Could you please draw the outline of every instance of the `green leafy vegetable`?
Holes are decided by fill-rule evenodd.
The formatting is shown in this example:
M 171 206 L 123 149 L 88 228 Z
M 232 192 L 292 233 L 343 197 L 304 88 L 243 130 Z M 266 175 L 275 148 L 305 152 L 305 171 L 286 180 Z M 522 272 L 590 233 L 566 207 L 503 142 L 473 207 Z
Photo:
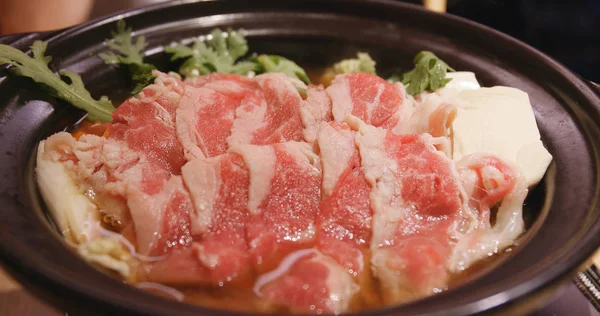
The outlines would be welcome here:
M 402 83 L 407 85 L 407 92 L 412 95 L 417 95 L 424 91 L 434 91 L 445 86 L 451 79 L 446 77 L 447 71 L 455 71 L 453 69 L 431 52 L 427 51 L 421 51 L 414 59 L 415 68 L 412 70 L 404 74 L 402 78 Z
M 306 83 L 311 83 L 304 70 L 292 61 L 283 57 L 275 55 L 259 55 L 243 61 L 239 60 L 248 53 L 248 46 L 242 30 L 234 31 L 230 29 L 224 32 L 219 29 L 214 29 L 206 40 L 195 39 L 191 47 L 182 44 L 164 48 L 167 53 L 172 54 L 171 60 L 184 59 L 179 71 L 184 77 L 194 77 L 212 73 L 219 73 L 247 75 L 253 72 L 257 74 L 269 72 L 279 72 L 284 73 L 289 76 L 297 78 Z
M 278 72 L 286 74 L 288 76 L 297 78 L 307 84 L 309 84 L 310 80 L 307 75 L 303 68 L 302 68 L 292 61 L 283 57 L 276 55 L 260 55 L 255 58 L 258 65 L 257 73 L 274 72 Z
M 131 94 L 136 95 L 144 88 L 149 85 L 153 83 L 156 77 L 151 72 L 156 68 L 152 65 L 146 64 L 136 65 L 138 64 L 130 64 L 129 67 L 132 79 L 136 84 L 135 88 L 131 92 Z
M 47 47 L 47 43 L 42 41 L 35 41 L 31 47 L 33 54 L 33 58 L 17 49 L 7 45 L 0 45 L 0 65 L 9 64 L 11 72 L 18 76 L 28 77 L 39 83 L 43 84 L 53 89 L 52 95 L 69 103 L 76 107 L 88 112 L 88 119 L 94 121 L 108 122 L 112 120 L 111 113 L 115 109 L 110 100 L 104 96 L 97 100 L 93 99 L 90 94 L 86 89 L 79 75 L 70 71 L 61 70 L 58 77 L 49 69 L 48 64 L 51 60 L 51 56 L 44 56 Z
M 376 75 L 376 67 L 375 69 L 376 62 L 372 59 L 368 53 L 357 52 L 357 58 L 350 59 L 346 59 L 334 64 L 333 69 L 336 74 L 352 73 L 359 72 L 364 72 Z
M 147 45 L 143 36 L 140 36 L 134 41 L 131 35 L 132 31 L 131 28 L 127 28 L 123 20 L 117 21 L 117 30 L 111 32 L 112 40 L 107 40 L 106 44 L 114 52 L 99 54 L 99 57 L 107 64 L 121 64 L 127 67 L 136 86 L 131 94 L 136 94 L 146 86 L 153 83 L 155 78 L 151 73 L 155 68 L 154 66 L 143 62 L 144 55 L 143 52 Z
M 230 29 L 226 32 L 223 32 L 219 29 L 215 29 L 211 33 L 207 40 L 202 41 L 195 38 L 192 48 L 182 44 L 165 48 L 166 52 L 172 54 L 171 60 L 185 59 L 180 68 L 179 72 L 186 77 L 193 77 L 213 73 L 221 73 L 246 75 L 250 72 L 255 70 L 257 64 L 247 61 L 238 62 L 239 58 L 247 54 L 248 50 L 247 42 L 241 31 L 234 31 Z

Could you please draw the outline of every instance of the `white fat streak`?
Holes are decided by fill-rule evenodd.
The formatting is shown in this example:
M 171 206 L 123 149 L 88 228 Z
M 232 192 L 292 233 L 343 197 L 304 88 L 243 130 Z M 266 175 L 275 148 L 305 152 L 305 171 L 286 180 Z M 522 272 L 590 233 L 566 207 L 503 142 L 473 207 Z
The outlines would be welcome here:
M 348 79 L 347 81 L 346 76 L 342 75 L 335 78 L 332 84 L 326 90 L 332 102 L 332 113 L 335 121 L 339 122 L 343 122 L 346 118 L 346 116 L 352 113 L 353 103 L 350 93 Z
M 319 128 L 318 137 L 323 173 L 322 187 L 325 195 L 330 195 L 340 176 L 348 166 L 349 161 L 354 153 L 355 149 L 354 137 L 352 131 L 344 130 L 339 132 L 326 122 L 322 122 Z
M 303 135 L 306 142 L 313 143 L 317 138 L 320 124 L 325 118 L 328 112 L 330 112 L 331 102 L 325 91 L 319 88 L 310 87 L 307 92 L 307 98 L 300 104 L 300 113 L 301 119 L 305 128 L 304 127 Z
M 303 167 L 308 171 L 312 173 L 320 173 L 321 166 L 319 156 L 315 154 L 311 147 L 308 143 L 304 142 L 289 141 L 287 142 L 278 144 L 275 146 L 282 146 L 286 152 L 295 158 L 297 165 Z
M 349 115 L 346 120 L 349 125 L 358 131 L 355 137 L 355 142 L 359 150 L 361 157 L 363 171 L 368 182 L 374 187 L 385 174 L 396 171 L 396 162 L 392 159 L 388 157 L 384 143 L 386 131 L 385 129 L 375 127 L 364 123 L 358 118 Z
M 304 249 L 293 252 L 284 258 L 276 269 L 264 274 L 260 275 L 257 279 L 253 288 L 254 293 L 259 297 L 263 296 L 260 290 L 265 285 L 271 282 L 284 275 L 292 266 L 296 262 L 300 259 L 310 254 L 315 254 L 318 252 L 313 249 Z
M 306 90 L 307 86 L 300 80 L 296 78 L 289 77 L 283 73 L 267 73 L 256 76 L 255 78 L 260 87 L 264 89 L 267 80 L 271 80 L 275 81 L 280 85 L 284 85 L 286 89 L 278 89 L 277 88 L 278 92 L 283 92 L 296 91 L 297 94 L 297 88 Z M 281 98 L 281 95 L 278 96 Z
M 205 88 L 210 89 L 223 94 L 227 95 L 234 94 L 238 94 L 243 92 L 246 90 L 244 86 L 237 81 L 233 80 L 225 79 L 227 80 L 219 80 L 211 81 L 202 86 Z
M 397 117 L 397 124 L 389 129 L 397 135 L 406 134 L 407 126 L 411 126 L 410 118 L 415 109 L 416 100 L 410 95 L 406 93 L 405 86 L 399 82 L 394 83 L 395 89 L 397 89 L 402 97 L 402 102 L 393 116 Z
M 171 128 L 174 128 L 174 118 L 172 118 L 169 112 L 162 106 L 161 106 L 158 102 L 154 101 L 150 104 L 155 108 L 154 114 L 156 118 L 160 120 L 163 124 Z
M 272 182 L 275 172 L 275 168 L 277 160 L 275 152 L 272 146 L 241 145 L 231 148 L 230 151 L 240 154 L 244 160 L 249 171 L 250 177 L 250 183 L 248 197 L 248 208 L 251 214 L 256 215 L 261 213 L 260 205 L 270 192 Z
M 257 82 L 262 90 L 270 90 L 276 93 L 278 101 L 274 103 L 281 105 L 289 103 L 290 102 L 294 102 L 289 98 L 293 96 L 296 98 L 299 104 L 302 99 L 296 87 L 303 89 L 307 89 L 306 85 L 299 80 L 295 80 L 282 73 L 265 73 L 255 77 L 256 82 Z
M 267 109 L 267 105 L 265 100 L 257 94 L 256 96 L 251 93 L 247 95 L 247 96 L 235 110 L 235 118 L 232 126 L 231 135 L 227 137 L 227 142 L 230 147 L 251 143 L 254 136 L 255 131 L 264 127 L 268 123 L 265 119 Z M 260 102 L 257 105 L 257 100 Z
M 185 164 L 182 168 L 182 175 L 185 185 L 190 192 L 190 196 L 193 202 L 195 211 L 190 215 L 191 219 L 191 230 L 193 234 L 198 234 L 206 231 L 211 222 L 215 200 L 217 200 L 222 182 L 220 170 L 220 163 L 223 156 L 218 157 L 207 159 L 195 159 Z
M 368 103 L 367 104 L 367 111 L 369 120 L 371 120 L 373 110 L 380 104 L 381 95 L 382 95 L 385 89 L 386 85 L 386 83 L 381 83 L 379 84 L 378 85 L 378 89 L 376 94 L 372 102 Z
M 313 109 L 307 101 L 303 101 L 300 106 L 300 116 L 304 127 L 303 134 L 304 140 L 312 144 L 316 139 L 318 130 L 319 118 L 317 113 L 313 113 Z
M 196 109 L 196 105 L 202 88 L 195 88 L 191 86 L 186 86 L 184 94 L 176 111 L 176 122 L 175 126 L 176 130 L 177 138 L 184 148 L 184 155 L 187 160 L 191 160 L 199 158 L 204 158 L 205 156 L 197 143 L 203 141 L 198 135 L 195 127 Z
M 348 124 L 359 130 L 355 137 L 355 141 L 360 153 L 362 163 L 361 167 L 365 175 L 366 180 L 371 184 L 372 188 L 369 196 L 373 213 L 373 236 L 371 242 L 371 249 L 374 251 L 379 247 L 386 244 L 387 236 L 394 232 L 397 225 L 397 221 L 404 217 L 407 208 L 399 207 L 403 205 L 401 197 L 401 184 L 396 177 L 398 165 L 396 161 L 388 156 L 385 147 L 385 136 L 387 131 L 384 129 L 365 124 L 355 117 L 347 117 Z
M 151 289 L 160 291 L 170 295 L 176 299 L 177 301 L 181 302 L 185 299 L 185 295 L 181 292 L 173 288 L 159 283 L 149 282 L 143 282 L 135 284 L 135 286 L 141 289 Z

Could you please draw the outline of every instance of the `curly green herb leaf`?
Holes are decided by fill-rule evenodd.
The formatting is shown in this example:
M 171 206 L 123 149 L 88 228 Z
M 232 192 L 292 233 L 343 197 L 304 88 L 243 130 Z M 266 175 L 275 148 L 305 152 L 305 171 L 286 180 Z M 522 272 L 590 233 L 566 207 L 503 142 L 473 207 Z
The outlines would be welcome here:
M 372 59 L 368 53 L 359 52 L 356 57 L 358 58 L 346 59 L 334 64 L 333 69 L 336 74 L 340 74 L 360 72 L 364 72 L 376 75 L 376 62 Z
M 242 30 L 234 31 L 230 29 L 226 32 L 223 32 L 219 29 L 214 29 L 208 39 L 202 41 L 198 39 L 194 40 L 192 48 L 182 44 L 164 48 L 167 53 L 172 54 L 171 60 L 185 59 L 180 68 L 179 72 L 186 77 L 193 77 L 213 73 L 222 73 L 246 75 L 255 69 L 255 63 L 249 62 L 238 62 L 239 58 L 247 54 L 248 50 L 248 46 Z
M 123 20 L 117 21 L 117 31 L 111 31 L 112 39 L 106 41 L 107 46 L 113 51 L 109 53 L 102 53 L 98 55 L 107 64 L 120 64 L 127 67 L 132 78 L 136 85 L 135 89 L 131 93 L 136 94 L 146 86 L 152 84 L 155 78 L 152 74 L 155 66 L 143 62 L 144 56 L 143 52 L 147 46 L 144 36 L 140 36 L 134 41 L 131 35 L 132 29 L 127 27 Z
M 144 88 L 149 85 L 153 83 L 156 77 L 151 72 L 156 68 L 152 65 L 146 64 L 130 64 L 129 68 L 132 78 L 136 85 L 133 91 L 131 91 L 131 94 L 136 95 Z
M 255 58 L 258 65 L 257 73 L 276 72 L 283 73 L 288 76 L 297 78 L 307 84 L 309 84 L 310 80 L 303 68 L 302 68 L 292 61 L 283 57 L 276 55 L 260 55 Z
M 112 120 L 111 114 L 115 109 L 110 100 L 104 96 L 97 100 L 93 99 L 89 92 L 86 89 L 79 75 L 69 71 L 60 71 L 60 77 L 55 75 L 48 67 L 48 63 L 52 60 L 50 56 L 44 56 L 47 47 L 47 43 L 42 41 L 35 41 L 31 47 L 33 54 L 33 58 L 17 49 L 7 45 L 0 45 L 0 65 L 9 64 L 11 72 L 15 75 L 31 78 L 36 82 L 46 85 L 54 90 L 52 95 L 69 103 L 76 107 L 88 112 L 88 119 L 94 121 L 108 122 Z M 68 81 L 61 79 L 66 78 Z
M 422 51 L 414 58 L 415 69 L 405 73 L 402 78 L 402 83 L 407 85 L 407 92 L 412 95 L 417 95 L 424 91 L 428 91 L 432 92 L 445 86 L 451 79 L 447 78 L 446 77 L 447 72 L 455 70 L 448 65 L 431 52 L 427 51 Z M 390 80 L 394 80 L 391 77 Z

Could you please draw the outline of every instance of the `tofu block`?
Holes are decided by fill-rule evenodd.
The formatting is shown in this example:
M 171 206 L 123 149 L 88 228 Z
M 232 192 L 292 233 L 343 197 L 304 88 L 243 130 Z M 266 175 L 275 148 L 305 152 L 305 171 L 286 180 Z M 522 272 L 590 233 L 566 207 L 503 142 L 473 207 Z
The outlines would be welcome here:
M 536 185 L 541 179 L 552 159 L 551 155 L 543 146 L 528 95 L 519 89 L 500 86 L 461 91 L 458 96 L 459 101 L 457 115 L 452 125 L 453 159 L 458 160 L 467 155 L 475 153 L 489 153 L 517 164 L 525 175 L 529 187 Z

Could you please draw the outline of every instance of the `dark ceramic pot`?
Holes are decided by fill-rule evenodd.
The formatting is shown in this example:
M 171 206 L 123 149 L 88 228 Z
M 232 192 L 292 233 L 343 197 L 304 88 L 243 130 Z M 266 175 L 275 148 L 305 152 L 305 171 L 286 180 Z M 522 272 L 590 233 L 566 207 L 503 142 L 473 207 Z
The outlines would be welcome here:
M 378 63 L 378 69 L 408 68 L 418 50 L 431 50 L 457 69 L 475 72 L 483 86 L 500 85 L 513 86 L 529 93 L 544 143 L 555 158 L 543 182 L 531 193 L 526 206 L 526 215 L 529 229 L 516 249 L 465 283 L 438 295 L 401 306 L 365 312 L 364 315 L 410 315 L 435 314 L 452 315 L 497 312 L 525 312 L 539 307 L 555 295 L 575 271 L 600 245 L 599 200 L 600 98 L 597 89 L 540 52 L 512 38 L 478 24 L 454 16 L 431 13 L 419 7 L 388 1 L 331 1 L 313 0 L 289 2 L 225 0 L 204 2 L 180 1 L 127 12 L 54 33 L 17 35 L 4 37 L 0 41 L 24 49 L 35 39 L 47 39 L 54 69 L 69 69 L 81 74 L 93 95 L 107 94 L 114 100 L 125 97 L 129 87 L 122 73 L 103 64 L 96 54 L 105 49 L 103 42 L 118 19 L 122 18 L 149 42 L 149 61 L 164 68 L 168 67 L 168 60 L 161 52 L 162 46 L 178 40 L 207 33 L 214 27 L 246 28 L 252 51 L 285 55 L 307 67 L 321 67 L 361 50 L 369 51 Z M 97 270 L 83 261 L 66 246 L 48 218 L 36 188 L 33 170 L 33 159 L 37 142 L 53 133 L 67 128 L 82 118 L 82 113 L 46 97 L 33 88 L 29 81 L 18 78 L 6 78 L 0 82 L 0 168 L 2 175 L 0 186 L 0 257 L 5 268 L 31 291 L 72 314 L 227 315 L 232 313 L 178 303 L 137 290 Z

